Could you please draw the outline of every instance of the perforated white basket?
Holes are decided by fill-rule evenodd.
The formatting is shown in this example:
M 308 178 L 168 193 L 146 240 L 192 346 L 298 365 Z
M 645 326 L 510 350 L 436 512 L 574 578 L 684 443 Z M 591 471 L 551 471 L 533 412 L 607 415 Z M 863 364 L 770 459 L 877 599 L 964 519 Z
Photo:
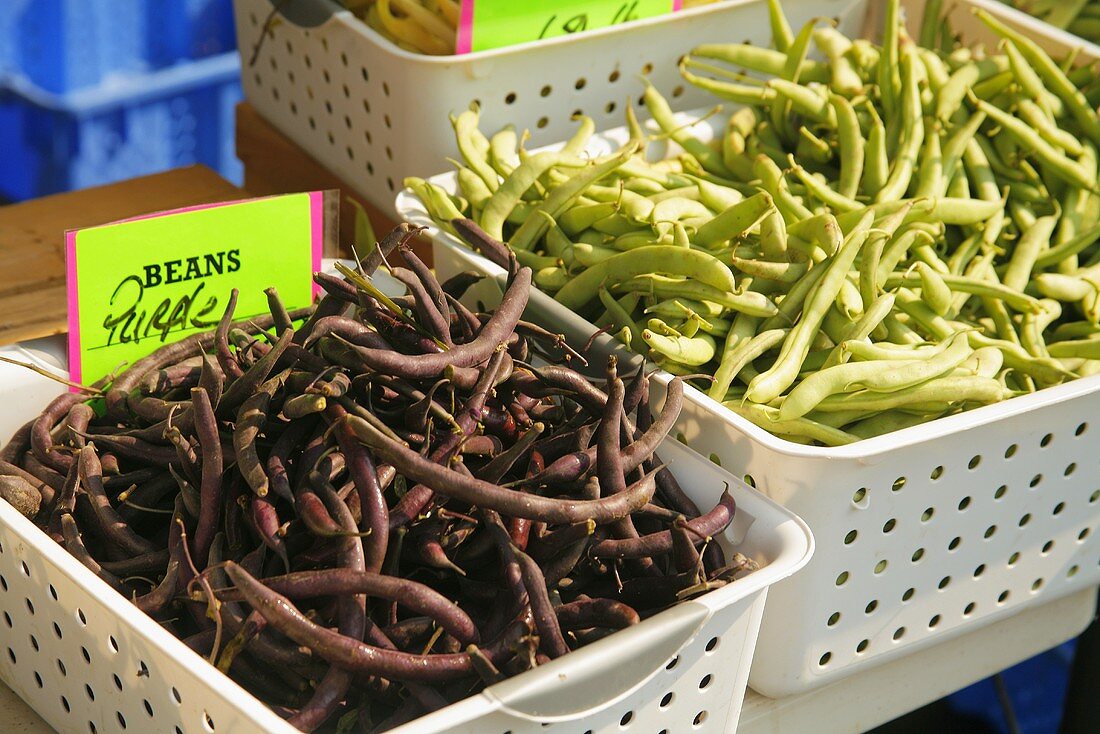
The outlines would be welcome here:
M 728 473 L 669 438 L 659 451 L 691 497 L 704 506 L 713 506 L 727 483 L 737 504 L 735 520 L 718 541 L 758 560 L 763 568 L 746 577 L 395 730 L 408 733 L 457 732 L 488 734 L 553 731 L 621 732 L 625 730 L 722 732 L 735 730 L 768 588 L 808 563 L 814 540 L 803 522 Z M 289 725 L 131 605 L 4 502 L 0 501 L 0 679 L 29 703 L 49 724 L 63 734 L 121 732 L 293 732 Z M 57 384 L 21 368 L 0 363 L 0 397 L 7 409 L 0 416 L 0 436 L 7 437 L 57 394 Z M 59 337 L 1 351 L 7 356 L 57 369 L 64 349 Z M 482 297 L 492 303 L 492 284 Z
M 765 5 L 751 0 L 731 0 L 620 26 L 461 56 L 434 57 L 403 51 L 330 0 L 296 0 L 279 6 L 286 16 L 273 27 L 250 66 L 272 0 L 234 0 L 245 97 L 266 119 L 383 212 L 393 210 L 393 196 L 406 176 L 426 177 L 447 169 L 446 158 L 458 156 L 448 114 L 460 112 L 477 100 L 485 129 L 496 129 L 510 123 L 519 131 L 529 129 L 537 146 L 568 138 L 577 126 L 570 117 L 577 112 L 591 116 L 600 128 L 619 123 L 627 97 L 637 99 L 643 90 L 640 78 L 643 73 L 669 98 L 675 109 L 689 109 L 706 103 L 703 95 L 679 79 L 677 60 L 696 44 L 731 39 L 765 43 L 770 39 Z M 784 9 L 796 25 L 818 16 L 836 17 L 843 31 L 857 33 L 868 0 L 783 0 Z
M 750 679 L 753 689 L 773 698 L 801 692 L 988 624 L 1019 611 L 1100 583 L 1100 380 L 1092 377 L 841 448 L 806 447 L 776 438 L 690 386 L 678 429 L 694 450 L 710 455 L 806 520 L 814 532 L 819 550 L 806 571 L 776 587 L 762 628 Z M 503 279 L 503 270 L 472 252 L 452 236 L 439 231 L 415 196 L 404 190 L 396 203 L 402 218 L 427 226 L 433 239 L 436 267 L 442 275 L 471 268 Z M 528 316 L 566 334 L 574 343 L 590 339 L 596 328 L 539 291 L 532 294 Z M 966 42 L 994 42 L 969 11 L 1000 4 L 989 0 L 959 0 L 953 7 L 952 24 Z M 627 132 L 620 128 L 596 137 L 590 150 L 596 156 L 625 141 Z M 1023 15 L 1028 32 L 1051 51 L 1065 50 L 1058 39 L 1043 35 L 1041 26 Z M 625 355 L 619 342 L 603 334 L 594 341 L 597 351 L 615 351 L 636 365 L 641 357 Z M 711 136 L 721 116 L 714 116 L 694 128 L 699 137 Z M 919 23 L 923 2 L 906 3 L 912 30 Z M 442 174 L 431 180 L 454 192 L 454 174 Z M 654 389 L 661 394 L 671 375 L 659 371 Z M 685 124 L 701 114 L 681 114 Z

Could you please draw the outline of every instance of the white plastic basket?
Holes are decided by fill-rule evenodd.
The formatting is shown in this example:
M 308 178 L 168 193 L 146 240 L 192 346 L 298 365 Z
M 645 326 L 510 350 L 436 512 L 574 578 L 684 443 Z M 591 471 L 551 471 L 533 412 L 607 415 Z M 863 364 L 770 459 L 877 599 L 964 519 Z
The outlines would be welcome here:
M 670 438 L 660 453 L 688 492 L 700 505 L 713 505 L 727 482 L 738 506 L 734 522 L 718 541 L 758 560 L 763 568 L 744 578 L 400 728 L 409 733 L 455 732 L 484 733 L 563 731 L 618 732 L 628 728 L 673 731 L 734 731 L 739 714 L 768 587 L 807 564 L 814 542 L 804 522 Z M 62 734 L 134 731 L 193 732 L 293 732 L 290 726 L 122 598 L 7 504 L 0 501 L 0 678 Z M 20 368 L 0 363 L 0 397 L 7 408 L 0 418 L 0 435 L 8 436 L 57 394 L 58 384 Z M 9 357 L 57 369 L 64 346 L 57 337 L 30 346 L 0 349 Z
M 732 0 L 600 30 L 460 56 L 435 57 L 403 51 L 330 0 L 297 0 L 280 6 L 289 17 L 274 25 L 251 65 L 255 47 L 272 8 L 272 0 L 234 0 L 245 97 L 267 120 L 383 212 L 393 210 L 393 196 L 406 176 L 426 177 L 447 169 L 446 158 L 458 155 L 448 114 L 461 112 L 475 99 L 480 105 L 484 126 L 495 130 L 511 122 L 518 130 L 529 129 L 537 146 L 565 139 L 575 130 L 574 113 L 588 114 L 602 127 L 619 123 L 627 97 L 637 99 L 643 90 L 639 77 L 645 73 L 678 110 L 704 105 L 704 96 L 678 78 L 677 59 L 697 44 L 731 38 L 765 44 L 770 37 L 765 6 L 752 0 Z M 868 0 L 783 0 L 792 23 L 801 24 L 816 16 L 836 17 L 842 31 L 857 33 Z
M 689 386 L 679 429 L 694 450 L 711 455 L 807 521 L 820 547 L 807 571 L 777 586 L 761 631 L 750 680 L 753 689 L 773 698 L 801 692 L 991 623 L 1019 611 L 1100 583 L 1100 463 L 1100 422 L 1090 424 L 1100 410 L 1100 377 L 1091 377 L 841 448 L 808 447 L 778 439 Z M 471 268 L 503 279 L 504 271 L 435 227 L 417 198 L 406 190 L 397 197 L 397 208 L 403 219 L 428 226 L 440 275 Z M 528 316 L 583 344 L 596 328 L 541 292 L 533 292 Z M 970 10 L 1002 5 L 991 0 L 957 0 L 951 23 L 967 42 L 994 42 Z M 1041 26 L 1025 16 L 1019 24 L 1050 51 L 1067 50 L 1059 39 L 1043 35 Z M 627 132 L 617 128 L 594 139 L 592 155 L 604 153 L 626 140 Z M 624 355 L 620 343 L 603 334 L 594 340 L 596 350 L 615 351 L 637 365 L 641 357 Z M 694 132 L 704 139 L 713 134 L 720 115 L 696 124 Z M 923 2 L 906 3 L 912 30 L 919 23 Z M 442 174 L 431 179 L 453 193 L 455 174 Z M 654 388 L 661 393 L 671 376 L 659 371 Z M 682 114 L 685 124 L 698 115 Z

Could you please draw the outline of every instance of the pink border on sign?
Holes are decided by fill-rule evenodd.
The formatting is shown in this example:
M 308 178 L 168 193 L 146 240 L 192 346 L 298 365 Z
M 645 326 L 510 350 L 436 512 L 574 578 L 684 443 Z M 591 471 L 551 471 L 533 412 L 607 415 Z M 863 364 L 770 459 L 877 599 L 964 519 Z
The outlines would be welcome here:
M 473 23 L 474 7 L 474 0 L 461 0 L 461 9 L 456 41 L 456 54 L 466 54 L 471 52 L 472 48 Z
M 324 201 L 323 192 L 319 191 L 309 192 L 311 216 L 311 241 L 312 263 L 311 274 L 321 270 L 324 236 Z M 314 282 L 312 287 L 314 296 L 321 295 L 321 286 Z
M 67 230 L 66 235 L 65 259 L 66 263 L 67 314 L 68 332 L 67 342 L 70 380 L 82 385 L 82 368 L 79 323 L 79 303 L 77 287 L 76 241 L 79 230 Z M 311 270 L 315 273 L 321 269 L 324 239 L 324 195 L 322 191 L 308 192 L 310 203 Z M 257 197 L 255 198 L 196 205 L 136 216 L 97 226 L 104 226 L 217 208 L 275 197 Z M 320 285 L 312 284 L 313 295 L 320 295 Z M 75 393 L 76 388 L 69 388 Z
M 66 234 L 66 279 L 68 314 L 68 359 L 70 380 L 81 385 L 82 369 L 80 353 L 79 312 L 79 303 L 77 295 L 76 242 L 77 230 L 68 230 Z M 71 392 L 76 392 L 76 388 L 70 388 Z
M 682 10 L 683 4 L 683 0 L 673 0 L 672 7 L 672 11 L 675 12 Z

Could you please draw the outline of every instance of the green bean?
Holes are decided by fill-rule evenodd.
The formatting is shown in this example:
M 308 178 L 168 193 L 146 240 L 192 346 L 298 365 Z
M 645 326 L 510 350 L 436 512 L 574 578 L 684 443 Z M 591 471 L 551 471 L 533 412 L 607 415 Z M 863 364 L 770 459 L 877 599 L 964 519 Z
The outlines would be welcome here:
M 886 361 L 908 361 L 928 359 L 943 352 L 943 344 L 924 344 L 920 345 L 902 344 L 896 344 L 888 342 L 873 343 L 865 341 L 847 340 L 837 346 L 857 359 L 865 362 Z
M 1019 32 L 1003 23 L 985 11 L 979 9 L 975 13 L 981 21 L 1000 37 L 1013 42 L 1030 65 L 1045 83 L 1046 87 L 1062 100 L 1068 113 L 1074 118 L 1085 134 L 1094 144 L 1100 146 L 1100 120 L 1083 95 L 1039 45 Z
M 1067 358 L 1082 358 L 1092 360 L 1100 360 L 1100 338 L 1090 338 L 1082 340 L 1074 340 L 1054 342 L 1047 347 L 1051 357 L 1062 359 Z
M 902 410 L 889 410 L 878 413 L 846 427 L 848 433 L 860 439 L 867 439 L 901 430 L 925 423 L 944 414 L 942 410 L 931 415 L 917 412 L 909 412 Z
M 408 177 L 404 179 L 404 185 L 412 190 L 424 205 L 431 217 L 447 231 L 453 233 L 453 229 L 449 223 L 452 219 L 465 217 L 464 213 L 459 209 L 449 195 L 440 187 L 432 183 L 416 177 Z
M 773 78 L 766 83 L 764 89 L 771 89 L 790 102 L 793 109 L 800 114 L 805 116 L 815 122 L 830 128 L 836 127 L 835 113 L 830 105 L 827 94 L 817 92 L 811 87 L 783 79 Z
M 769 259 L 778 260 L 787 258 L 788 238 L 785 221 L 778 209 L 774 208 L 760 221 L 760 250 L 762 255 Z
M 598 297 L 607 311 L 609 321 L 617 330 L 628 329 L 631 336 L 628 346 L 633 350 L 641 352 L 645 348 L 645 344 L 641 337 L 641 330 L 628 311 L 617 301 L 611 295 L 607 290 L 601 287 L 598 292 Z
M 795 176 L 806 188 L 807 192 L 811 197 L 819 200 L 836 212 L 850 212 L 864 209 L 864 205 L 854 200 L 843 196 L 830 188 L 826 182 L 818 179 L 796 163 L 794 156 L 789 157 L 790 170 Z
M 920 278 L 922 296 L 932 309 L 941 316 L 949 313 L 952 307 L 952 292 L 944 281 L 942 275 L 924 262 L 917 262 L 914 267 Z
M 763 294 L 747 290 L 736 291 L 719 289 L 696 280 L 671 278 L 653 273 L 641 273 L 617 283 L 614 289 L 622 291 L 633 290 L 664 299 L 677 298 L 685 298 L 716 303 L 735 311 L 752 315 L 767 317 L 775 315 L 779 309 Z
M 1019 144 L 1032 151 L 1050 173 L 1070 184 L 1090 190 L 1097 190 L 1096 178 L 1091 179 L 1079 164 L 1061 153 L 1023 122 L 990 104 L 975 98 L 972 102 L 1001 127 L 1003 131 L 1020 143 Z
M 1018 312 L 1036 312 L 1039 308 L 1037 299 L 1004 285 L 969 277 L 949 274 L 939 274 L 942 280 L 950 289 L 1000 300 Z M 921 276 L 915 273 L 905 273 L 895 272 L 888 275 L 885 281 L 885 288 L 910 287 L 920 287 L 922 283 Z
M 490 144 L 483 137 L 478 129 L 479 109 L 475 104 L 457 116 L 451 115 L 450 119 L 456 136 L 457 146 L 468 167 L 472 169 L 484 182 L 490 190 L 495 192 L 500 184 L 498 175 L 488 162 L 486 154 L 490 149 Z
M 518 146 L 518 140 L 514 125 L 508 124 L 490 138 L 488 159 L 491 166 L 501 177 L 506 178 L 521 163 L 516 151 Z
M 861 91 L 863 85 L 862 79 L 847 55 L 852 46 L 851 41 L 833 28 L 829 27 L 815 30 L 812 35 L 815 44 L 827 58 L 830 72 L 830 86 L 834 91 L 847 96 L 853 96 Z
M 725 177 L 732 175 L 722 162 L 721 154 L 696 138 L 682 124 L 677 121 L 668 103 L 652 84 L 647 81 L 643 100 L 650 114 L 664 133 L 683 148 L 687 153 L 698 161 L 706 171 Z
M 913 360 L 895 360 L 884 364 L 880 361 L 856 362 L 828 368 L 815 373 L 798 384 L 783 401 L 779 411 L 780 419 L 788 420 L 801 417 L 830 397 L 842 393 L 850 393 L 862 390 L 881 393 L 894 393 L 920 384 L 945 374 L 954 369 L 970 355 L 971 350 L 964 333 L 955 335 L 936 348 L 936 354 Z
M 874 106 L 868 102 L 867 107 L 870 114 L 871 126 L 867 141 L 865 157 L 865 165 L 861 184 L 863 193 L 869 196 L 877 195 L 888 179 L 890 166 L 886 142 L 886 130 Z
M 980 78 L 980 70 L 977 64 L 969 63 L 960 67 L 953 72 L 941 90 L 938 96 L 935 115 L 938 120 L 946 122 L 954 118 L 956 114 L 960 109 L 968 91 Z
M 881 55 L 878 66 L 877 84 L 884 108 L 889 115 L 895 112 L 899 96 L 903 94 L 902 89 L 904 82 L 899 75 L 899 63 L 904 63 L 904 59 L 899 57 L 899 0 L 885 0 L 885 17 Z
M 859 320 L 853 323 L 842 333 L 836 347 L 831 351 L 822 366 L 824 368 L 846 363 L 850 354 L 844 347 L 844 342 L 858 342 L 868 338 L 890 313 L 893 308 L 895 298 L 893 294 L 883 294 L 866 306 L 864 313 Z
M 660 301 L 646 307 L 645 312 L 668 317 L 681 316 L 687 313 L 697 313 L 706 318 L 717 318 L 726 312 L 726 308 L 716 303 L 683 298 L 674 298 Z M 636 291 L 631 291 L 634 295 L 638 295 Z
M 875 198 L 876 202 L 894 200 L 904 195 L 909 185 L 923 141 L 925 132 L 919 93 L 913 67 L 915 56 L 911 53 L 905 53 L 901 60 L 901 78 L 902 82 L 901 117 L 903 124 L 898 150 L 898 154 L 893 163 L 887 180 Z M 893 7 L 896 13 L 896 0 L 891 0 L 888 8 Z
M 814 214 L 800 202 L 791 192 L 782 171 L 775 162 L 766 156 L 761 155 L 756 158 L 753 167 L 754 174 L 760 179 L 761 185 L 765 192 L 769 194 L 774 205 L 782 214 L 786 223 L 790 224 L 810 217 Z
M 1009 61 L 1010 67 L 1020 88 L 1034 100 L 1046 116 L 1052 119 L 1063 116 L 1064 108 L 1061 99 L 1049 92 L 1036 72 L 1023 56 L 1016 44 L 1009 40 L 1004 40 L 1003 48 Z
M 795 156 L 799 159 L 810 161 L 819 165 L 829 164 L 833 157 L 833 151 L 827 142 L 816 135 L 806 127 L 801 127 L 798 131 L 798 139 Z
M 799 220 L 786 229 L 788 234 L 820 246 L 827 256 L 833 255 L 840 246 L 844 238 L 844 234 L 835 216 L 830 213 L 824 213 Z
M 741 84 L 711 79 L 706 77 L 699 76 L 687 70 L 685 64 L 681 61 L 680 74 L 687 82 L 716 96 L 739 104 L 752 105 L 759 105 L 773 101 L 777 96 L 776 91 L 768 87 L 759 87 L 747 84 Z
M 1048 267 L 1068 257 L 1082 252 L 1100 239 L 1100 224 L 1097 224 L 1068 241 L 1055 246 L 1041 253 L 1035 258 L 1034 267 L 1039 268 Z
M 554 188 L 538 206 L 536 210 L 546 212 L 556 217 L 590 185 L 617 168 L 635 152 L 632 146 L 627 146 L 619 152 L 598 160 L 594 164 L 583 169 L 566 182 Z M 514 250 L 527 250 L 546 230 L 546 221 L 543 217 L 534 216 L 528 218 L 510 238 L 507 245 Z
M 503 182 L 492 188 L 495 192 L 483 208 L 479 225 L 485 232 L 495 239 L 503 240 L 503 226 L 509 215 L 520 201 L 524 193 L 545 173 L 553 167 L 574 158 L 558 152 L 543 152 L 534 154 L 514 169 Z
M 692 366 L 697 366 L 705 364 L 713 359 L 716 351 L 716 345 L 713 337 L 703 333 L 693 337 L 662 335 L 647 329 L 642 331 L 642 338 L 649 347 L 656 352 L 683 365 Z
M 772 32 L 773 44 L 778 51 L 785 54 L 793 43 L 794 35 L 782 9 L 780 0 L 767 0 L 769 19 Z
M 919 42 L 921 46 L 929 49 L 937 47 L 937 39 L 941 31 L 941 26 L 944 19 L 941 17 L 942 0 L 930 0 L 925 7 L 919 34 Z
M 755 405 L 751 403 L 740 403 L 736 401 L 727 401 L 722 404 L 736 414 L 771 432 L 788 436 L 799 436 L 817 441 L 829 446 L 840 446 L 855 442 L 857 438 L 839 429 L 805 418 L 799 418 L 792 420 L 781 420 L 777 409 L 764 405 Z
M 863 300 L 857 286 L 849 279 L 845 279 L 842 283 L 835 300 L 836 309 L 842 314 L 847 321 L 856 321 L 862 315 L 864 308 Z
M 1032 126 L 1039 135 L 1048 143 L 1064 150 L 1068 156 L 1080 157 L 1084 152 L 1084 147 L 1076 137 L 1057 126 L 1047 115 L 1038 104 L 1030 100 L 1019 100 L 1016 107 L 1019 115 L 1024 122 Z
M 579 117 L 580 125 L 578 129 L 562 148 L 561 152 L 565 154 L 578 155 L 582 154 L 595 130 L 595 123 L 593 119 L 584 115 L 579 116 Z
M 840 176 L 837 186 L 838 193 L 848 199 L 854 199 L 858 193 L 864 167 L 865 144 L 855 110 L 849 100 L 838 94 L 831 94 L 830 100 L 835 112 L 837 123 L 838 153 L 840 161 Z
M 662 320 L 655 318 L 650 318 L 647 322 L 647 329 L 659 335 L 671 337 L 688 336 L 692 335 L 685 334 L 674 328 Z
M 1057 215 L 1038 218 L 1035 223 L 1023 233 L 1014 250 L 1007 269 L 1002 277 L 1002 281 L 1006 287 L 1016 290 L 1022 291 L 1030 279 L 1033 268 L 1040 252 L 1047 247 L 1058 220 Z
M 948 376 L 933 379 L 926 382 L 889 393 L 875 392 L 870 390 L 829 396 L 819 403 L 815 409 L 826 412 L 858 410 L 882 411 L 915 406 L 941 406 L 945 408 L 967 402 L 992 403 L 1012 397 L 1012 392 L 1005 389 L 997 379 L 965 376 Z
M 475 213 L 483 209 L 491 197 L 492 193 L 481 178 L 471 169 L 460 166 L 457 171 L 456 177 L 460 189 L 463 195 L 469 202 Z
M 618 212 L 619 206 L 617 202 L 600 202 L 592 204 L 574 207 L 562 213 L 557 219 L 558 226 L 568 235 L 574 236 L 591 227 L 597 222 Z
M 552 294 L 564 286 L 569 279 L 569 275 L 565 268 L 558 266 L 553 266 L 540 269 L 534 272 L 533 280 L 539 288 Z
M 760 192 L 724 210 L 697 230 L 694 240 L 695 244 L 705 247 L 712 247 L 741 236 L 759 222 L 774 206 L 771 196 L 765 192 Z
M 746 394 L 749 400 L 759 403 L 766 403 L 782 394 L 794 381 L 809 350 L 809 346 L 823 319 L 826 311 L 834 301 L 848 272 L 869 234 L 866 228 L 857 227 L 846 239 L 834 257 L 824 267 L 825 271 L 809 296 L 801 317 L 785 340 L 780 354 L 773 366 L 752 381 Z M 868 213 L 865 218 L 868 227 L 872 219 Z
M 713 216 L 710 210 L 702 203 L 685 197 L 674 197 L 661 200 L 655 205 L 651 215 L 651 222 L 655 224 L 661 222 L 672 222 L 681 221 L 692 218 L 704 218 L 709 219 Z
M 806 273 L 809 267 L 807 263 L 773 262 L 752 258 L 741 258 L 734 255 L 730 260 L 733 267 L 747 275 L 762 279 L 784 283 L 794 283 Z
M 567 308 L 577 310 L 594 298 L 601 283 L 617 283 L 641 274 L 662 273 L 685 276 L 696 280 L 721 292 L 732 293 L 736 290 L 736 282 L 729 268 L 709 254 L 694 249 L 671 252 L 664 246 L 648 246 L 620 253 L 582 272 L 556 294 L 555 299 Z

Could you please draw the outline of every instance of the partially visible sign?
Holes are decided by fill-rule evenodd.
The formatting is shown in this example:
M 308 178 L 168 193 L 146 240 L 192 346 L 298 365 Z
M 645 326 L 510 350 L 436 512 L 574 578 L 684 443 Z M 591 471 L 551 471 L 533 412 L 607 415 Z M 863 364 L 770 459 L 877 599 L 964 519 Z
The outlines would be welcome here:
M 71 379 L 86 385 L 151 353 L 162 345 L 214 327 L 223 314 L 232 288 L 240 290 L 234 320 L 244 320 L 269 313 L 264 288 L 275 286 L 288 309 L 310 305 L 313 295 L 312 273 L 320 268 L 326 228 L 325 193 L 311 192 L 224 203 L 160 213 L 92 228 L 66 232 L 66 254 L 69 332 L 68 347 Z
M 682 0 L 462 0 L 456 50 L 460 54 L 496 48 L 595 29 L 674 12 L 681 8 Z

